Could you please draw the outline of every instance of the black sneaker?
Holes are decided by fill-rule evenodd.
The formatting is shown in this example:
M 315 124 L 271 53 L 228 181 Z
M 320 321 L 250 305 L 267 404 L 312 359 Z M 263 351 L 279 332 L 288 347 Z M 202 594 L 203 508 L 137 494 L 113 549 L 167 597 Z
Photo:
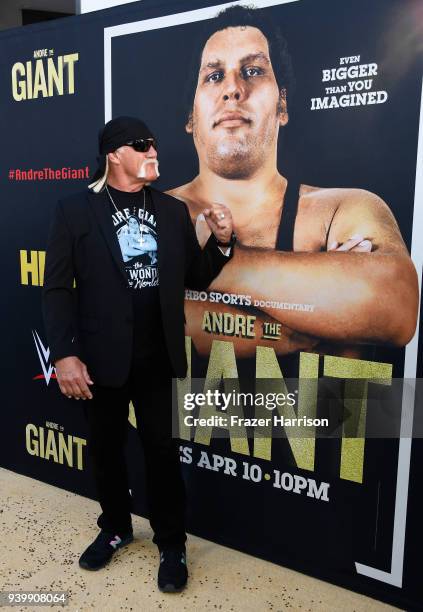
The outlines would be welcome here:
M 98 570 L 104 567 L 111 559 L 114 553 L 120 548 L 133 541 L 133 536 L 132 531 L 126 534 L 121 536 L 103 531 L 102 529 L 96 538 L 82 554 L 79 560 L 80 567 L 87 570 Z
M 158 586 L 161 592 L 178 592 L 183 590 L 187 582 L 188 576 L 185 549 L 166 549 L 160 551 L 160 564 L 158 572 Z

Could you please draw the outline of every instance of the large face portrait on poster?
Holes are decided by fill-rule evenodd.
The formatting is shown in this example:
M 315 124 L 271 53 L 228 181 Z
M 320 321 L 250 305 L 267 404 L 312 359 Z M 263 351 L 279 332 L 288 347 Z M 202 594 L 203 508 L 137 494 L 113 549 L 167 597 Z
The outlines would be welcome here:
M 370 7 L 360 2 L 327 3 L 279 2 L 275 0 L 247 8 L 241 4 L 211 7 L 108 28 L 105 47 L 106 119 L 123 114 L 142 117 L 157 137 L 161 174 L 159 187 L 187 204 L 200 244 L 207 242 L 210 232 L 201 212 L 215 202 L 231 209 L 237 241 L 234 256 L 205 292 L 187 289 L 185 307 L 189 372 L 192 377 L 211 375 L 244 379 L 329 377 L 372 381 L 414 376 L 417 353 L 415 334 L 419 300 L 416 268 L 411 255 L 413 225 L 415 165 L 419 114 L 420 84 L 415 77 L 416 57 L 402 42 L 413 27 L 413 3 L 405 16 L 395 3 L 377 2 Z M 335 488 L 358 483 L 369 492 L 360 510 L 363 521 L 382 494 L 389 500 L 375 518 L 387 524 L 399 517 L 396 494 L 396 467 L 405 447 L 390 445 L 389 454 L 374 445 L 373 473 L 366 468 L 363 420 L 358 419 L 355 439 L 344 440 L 334 459 L 313 441 L 290 443 L 289 452 L 249 450 L 256 459 L 279 462 L 339 479 Z M 375 552 L 370 545 L 372 527 L 363 527 L 357 541 L 364 542 L 359 554 L 371 564 L 389 564 L 393 549 L 401 550 L 401 540 Z M 383 461 L 386 469 L 383 475 L 375 473 Z M 289 512 L 300 512 L 294 502 Z

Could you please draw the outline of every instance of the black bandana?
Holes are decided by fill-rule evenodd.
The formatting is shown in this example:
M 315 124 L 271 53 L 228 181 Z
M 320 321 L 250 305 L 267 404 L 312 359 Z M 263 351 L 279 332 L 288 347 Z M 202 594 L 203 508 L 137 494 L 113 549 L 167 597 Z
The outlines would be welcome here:
M 98 139 L 99 153 L 97 159 L 99 166 L 93 177 L 94 182 L 99 179 L 104 175 L 106 165 L 106 155 L 114 151 L 121 146 L 132 140 L 154 138 L 154 137 L 144 122 L 134 117 L 121 116 L 111 120 L 100 130 Z

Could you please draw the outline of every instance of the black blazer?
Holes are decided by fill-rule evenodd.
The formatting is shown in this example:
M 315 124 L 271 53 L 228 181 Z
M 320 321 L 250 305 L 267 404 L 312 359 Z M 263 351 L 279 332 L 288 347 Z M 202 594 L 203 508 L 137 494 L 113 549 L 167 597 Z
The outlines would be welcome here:
M 133 328 L 133 303 L 120 248 L 113 224 L 107 193 L 96 194 L 89 191 L 68 197 L 58 202 L 52 221 L 48 238 L 43 291 L 43 314 L 52 363 L 63 357 L 75 355 L 85 362 L 95 383 L 115 387 L 124 384 L 129 374 L 132 352 Z M 206 289 L 230 258 L 222 254 L 212 233 L 203 250 L 199 246 L 187 206 L 183 202 L 149 187 L 154 204 L 158 235 L 158 263 L 160 306 L 167 349 L 176 377 L 185 377 L 187 369 L 184 332 L 184 286 L 200 290 Z

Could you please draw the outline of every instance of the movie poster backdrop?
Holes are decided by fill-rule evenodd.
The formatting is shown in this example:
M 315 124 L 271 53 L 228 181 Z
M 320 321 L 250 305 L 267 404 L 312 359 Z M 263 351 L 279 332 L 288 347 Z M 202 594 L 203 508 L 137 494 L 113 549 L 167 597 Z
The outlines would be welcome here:
M 1 466 L 95 499 L 88 455 L 87 431 L 81 404 L 60 396 L 41 317 L 40 304 L 49 216 L 58 198 L 85 188 L 96 165 L 96 134 L 104 121 L 122 114 L 142 117 L 157 136 L 161 176 L 156 186 L 186 201 L 201 242 L 206 228 L 197 215 L 212 201 L 230 205 L 239 239 L 235 257 L 207 292 L 186 290 L 188 378 L 178 382 L 180 397 L 198 387 L 259 392 L 266 378 L 272 390 L 298 393 L 295 404 L 280 411 L 285 417 L 322 416 L 328 404 L 321 382 L 331 379 L 330 398 L 351 417 L 341 436 L 330 439 L 286 427 L 282 437 L 259 425 L 225 437 L 225 427 L 188 427 L 180 420 L 181 460 L 189 494 L 188 520 L 189 532 L 394 603 L 418 610 L 421 601 L 417 573 L 422 450 L 419 439 L 410 440 L 412 422 L 420 410 L 413 397 L 419 344 L 415 330 L 418 292 L 410 265 L 421 275 L 419 181 L 416 177 L 421 91 L 417 2 L 328 2 L 256 0 L 248 27 L 226 36 L 217 14 L 229 5 L 213 2 L 145 2 L 2 33 L 3 135 L 2 157 L 4 294 L 3 309 L 4 434 L 0 452 Z M 131 409 L 127 450 L 135 512 L 146 515 L 143 487 L 143 462 Z M 370 408 L 385 386 L 397 390 L 390 404 L 398 430 L 395 437 L 378 437 Z M 334 254 L 342 270 L 328 266 L 329 250 L 346 243 L 361 220 L 373 252 Z M 270 179 L 253 201 L 246 187 L 251 176 Z M 232 405 L 229 414 L 264 416 L 267 411 Z M 196 416 L 215 417 L 223 411 L 209 405 L 194 412 Z M 270 26 L 265 43 L 271 41 L 266 60 L 259 33 Z

